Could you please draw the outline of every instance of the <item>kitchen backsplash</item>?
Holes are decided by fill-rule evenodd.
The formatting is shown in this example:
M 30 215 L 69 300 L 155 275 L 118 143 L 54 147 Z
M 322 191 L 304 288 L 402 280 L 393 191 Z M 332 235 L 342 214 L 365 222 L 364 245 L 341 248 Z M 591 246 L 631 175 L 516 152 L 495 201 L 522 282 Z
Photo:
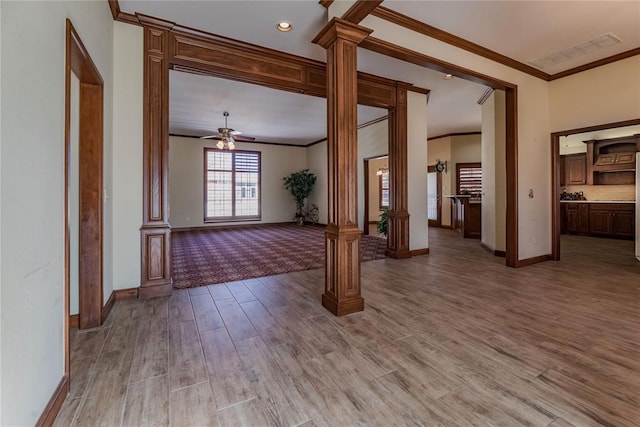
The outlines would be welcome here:
M 635 200 L 635 185 L 573 185 L 561 187 L 560 191 L 566 189 L 567 193 L 583 192 L 584 196 L 588 201 L 608 200 Z

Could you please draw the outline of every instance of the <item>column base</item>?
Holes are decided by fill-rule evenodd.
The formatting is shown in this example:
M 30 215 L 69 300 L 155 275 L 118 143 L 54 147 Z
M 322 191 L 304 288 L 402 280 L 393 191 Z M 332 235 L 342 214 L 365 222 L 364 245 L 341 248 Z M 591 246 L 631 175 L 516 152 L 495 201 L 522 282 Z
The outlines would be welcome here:
M 404 259 L 409 258 L 412 256 L 411 251 L 407 250 L 398 250 L 386 249 L 385 252 L 385 256 L 396 259 Z
M 173 284 L 167 284 L 163 285 L 156 285 L 152 286 L 140 287 L 138 293 L 138 298 L 143 299 L 148 298 L 168 296 L 171 296 L 173 288 Z
M 322 296 L 322 305 L 329 311 L 333 314 L 337 316 L 341 316 L 357 312 L 364 311 L 364 299 L 360 296 L 346 300 L 338 301 L 328 294 L 324 293 Z

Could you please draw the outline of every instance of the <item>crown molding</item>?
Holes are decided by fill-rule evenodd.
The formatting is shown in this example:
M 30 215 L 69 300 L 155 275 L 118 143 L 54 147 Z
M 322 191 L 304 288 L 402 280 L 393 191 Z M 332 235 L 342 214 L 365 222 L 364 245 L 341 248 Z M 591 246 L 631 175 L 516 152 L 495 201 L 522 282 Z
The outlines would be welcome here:
M 638 55 L 640 55 L 640 48 L 636 48 L 563 71 L 554 74 L 550 74 L 467 40 L 412 18 L 379 5 L 371 14 L 372 15 L 408 29 L 422 34 L 468 51 L 475 54 L 546 81 L 551 81 L 595 68 Z
M 638 55 L 640 55 L 640 48 L 636 48 L 627 51 L 598 60 L 576 67 L 563 71 L 557 73 L 550 76 L 550 81 L 551 81 L 565 77 L 585 71 L 602 66 L 625 59 Z
M 546 81 L 550 79 L 550 75 L 542 71 L 472 42 L 402 14 L 381 6 L 379 6 L 370 14 L 372 15 L 400 26 L 465 50 L 515 69 Z
M 388 119 L 388 115 L 385 115 L 380 117 L 369 121 L 357 126 L 357 129 L 361 129 L 380 122 L 384 121 Z M 306 145 L 302 146 L 303 147 L 307 148 L 322 142 L 326 141 L 327 139 L 325 136 L 324 138 L 314 141 Z
M 461 132 L 449 133 L 432 137 L 428 137 L 427 140 L 428 141 L 434 140 L 447 137 L 463 136 L 474 135 L 481 135 L 481 132 L 480 132 L 474 131 L 476 132 Z
M 319 4 L 327 9 L 328 9 L 333 2 L 335 1 L 333 0 L 319 0 Z

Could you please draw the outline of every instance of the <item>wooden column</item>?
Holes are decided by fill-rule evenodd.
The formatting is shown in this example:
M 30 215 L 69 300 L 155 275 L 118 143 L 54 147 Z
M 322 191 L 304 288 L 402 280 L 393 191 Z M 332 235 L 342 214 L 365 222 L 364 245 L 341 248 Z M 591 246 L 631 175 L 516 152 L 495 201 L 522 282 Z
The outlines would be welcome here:
M 410 258 L 409 239 L 408 186 L 407 145 L 407 89 L 400 84 L 396 84 L 396 107 L 389 110 L 389 177 L 390 195 L 388 215 L 388 231 L 386 255 L 393 258 Z
M 313 41 L 327 49 L 328 172 L 329 196 L 328 226 L 325 232 L 325 290 L 322 296 L 322 305 L 337 316 L 364 310 L 364 300 L 361 295 L 360 282 L 360 234 L 357 211 L 358 202 L 357 193 L 357 46 L 372 31 L 367 29 L 334 17 L 323 29 Z
M 168 220 L 168 99 L 169 75 L 168 53 L 169 43 L 169 31 L 165 28 L 144 26 L 144 106 L 143 139 L 143 221 L 141 229 L 141 284 L 139 296 L 146 297 L 170 295 L 172 290 L 172 284 L 170 260 L 170 226 Z

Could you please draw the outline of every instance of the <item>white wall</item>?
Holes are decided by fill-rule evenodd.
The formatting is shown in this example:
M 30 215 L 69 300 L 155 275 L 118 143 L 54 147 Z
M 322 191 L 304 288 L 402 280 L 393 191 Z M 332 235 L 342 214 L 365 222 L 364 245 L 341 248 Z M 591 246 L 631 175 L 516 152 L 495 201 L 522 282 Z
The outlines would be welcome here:
M 525 259 L 551 253 L 551 178 L 549 132 L 549 84 L 542 80 L 445 43 L 420 34 L 370 15 L 362 21 L 362 25 L 373 30 L 376 37 L 418 52 L 518 85 L 518 165 L 519 259 Z M 529 189 L 534 189 L 535 199 L 526 197 Z M 580 90 L 589 91 L 589 86 L 583 86 Z
M 409 231 L 410 235 L 409 249 L 412 250 L 428 248 L 427 188 L 427 102 L 426 95 L 409 91 L 407 98 L 407 120 L 408 194 L 408 210 L 410 217 Z
M 451 137 L 440 138 L 429 140 L 427 144 L 428 148 L 427 161 L 428 166 L 434 166 L 437 160 L 448 161 L 448 171 L 441 173 L 442 194 L 441 201 L 441 226 L 451 226 L 451 200 L 445 196 L 455 194 L 455 167 L 452 166 L 451 151 Z M 454 179 L 453 189 L 451 183 L 451 176 L 453 173 Z
M 488 98 L 482 106 L 482 122 L 481 147 L 482 153 L 481 157 L 483 174 L 482 179 L 482 224 L 481 237 L 482 243 L 492 250 L 506 251 L 506 134 L 505 95 L 504 91 L 497 90 Z
M 68 198 L 69 212 L 68 217 L 69 233 L 69 314 L 79 314 L 79 308 L 79 200 L 79 101 L 80 83 L 78 78 L 72 71 L 71 76 L 70 101 L 70 135 L 69 172 L 68 176 L 69 194 Z
M 549 118 L 551 131 L 559 131 L 640 118 L 640 61 L 640 55 L 629 58 L 550 82 L 549 87 Z
M 377 157 L 388 154 L 388 120 L 381 121 L 358 129 L 357 136 L 358 151 L 357 170 L 358 217 L 358 222 L 359 228 L 363 231 L 367 222 L 364 217 L 364 159 L 367 158 Z
M 142 222 L 143 135 L 143 31 L 141 27 L 114 21 L 113 39 L 114 43 L 113 68 L 114 89 L 113 110 L 113 149 L 114 167 L 116 171 L 113 176 L 113 190 L 111 197 L 114 210 L 113 223 L 113 277 L 114 289 L 125 289 L 139 286 L 141 277 L 140 264 L 140 229 Z
M 112 134 L 112 34 L 113 22 L 108 3 L 101 2 L 1 2 L 2 80 L 1 188 L 2 254 L 0 273 L 2 284 L 1 295 L 2 313 L 1 326 L 2 354 L 1 379 L 3 392 L 0 404 L 0 425 L 34 425 L 63 376 L 64 260 L 63 221 L 64 209 L 64 104 L 65 18 L 70 18 L 104 79 L 105 149 L 105 188 L 111 193 L 110 169 Z M 105 208 L 105 247 L 111 244 L 111 209 L 108 203 Z M 106 252 L 104 256 L 105 272 L 105 291 L 110 292 L 111 253 Z
M 310 203 L 316 204 L 319 209 L 319 224 L 327 224 L 328 220 L 328 171 L 327 142 L 325 141 L 312 145 L 306 149 L 307 155 L 307 168 L 318 177 L 313 191 L 309 198 Z
M 173 228 L 198 227 L 212 224 L 204 222 L 203 204 L 204 192 L 204 147 L 214 147 L 217 141 L 171 136 L 170 140 L 169 153 L 169 163 L 170 223 Z M 307 157 L 306 148 L 264 144 L 236 143 L 237 150 L 261 151 L 261 205 L 262 217 L 261 221 L 249 221 L 245 223 L 275 223 L 292 221 L 295 213 L 295 202 L 289 191 L 284 188 L 283 178 L 293 172 L 299 171 L 307 168 Z M 241 224 L 245 222 L 233 222 L 229 224 Z M 227 223 L 215 223 L 216 226 Z

